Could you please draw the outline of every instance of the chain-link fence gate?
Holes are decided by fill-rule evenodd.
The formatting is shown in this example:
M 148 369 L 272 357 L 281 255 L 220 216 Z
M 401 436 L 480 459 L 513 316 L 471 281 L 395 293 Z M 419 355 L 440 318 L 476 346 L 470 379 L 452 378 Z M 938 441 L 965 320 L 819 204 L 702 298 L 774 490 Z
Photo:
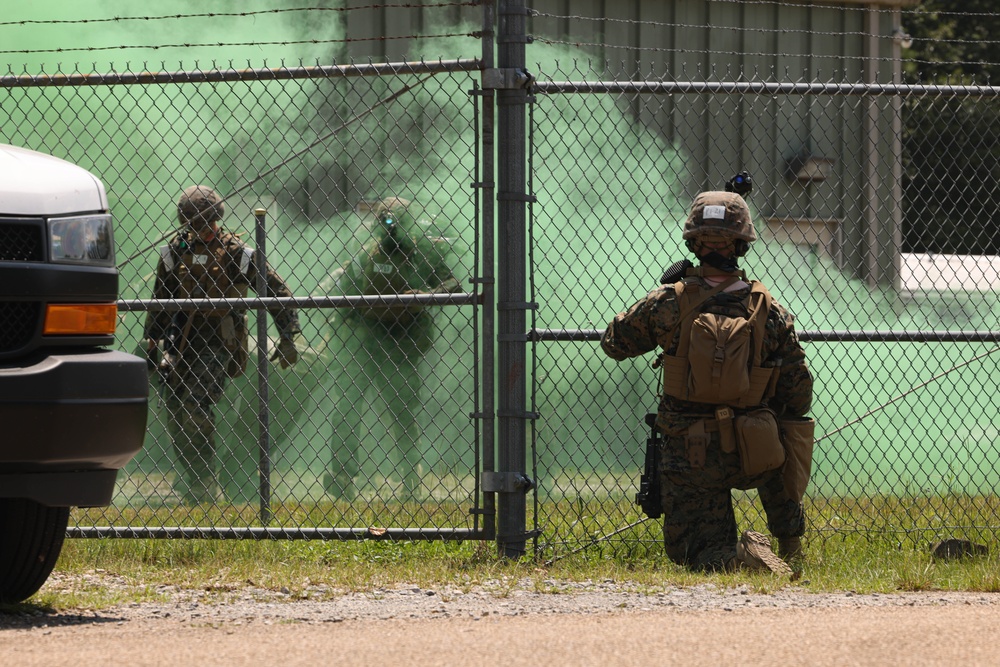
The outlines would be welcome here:
M 116 218 L 122 286 L 120 345 L 130 351 L 141 341 L 146 312 L 248 308 L 251 334 L 268 327 L 244 377 L 229 381 L 218 405 L 212 501 L 185 502 L 191 468 L 171 442 L 163 390 L 152 377 L 150 427 L 144 452 L 124 471 L 112 508 L 77 513 L 72 535 L 498 539 L 513 554 L 530 541 L 541 554 L 556 555 L 600 541 L 616 548 L 657 547 L 660 529 L 632 504 L 647 434 L 642 416 L 655 409 L 657 376 L 643 359 L 617 365 L 604 358 L 595 342 L 611 317 L 656 285 L 664 266 L 687 255 L 678 233 L 692 196 L 748 168 L 757 184 L 749 199 L 761 238 L 743 263 L 794 313 L 818 385 L 813 410 L 820 438 L 807 502 L 811 532 L 906 533 L 912 542 L 947 533 L 979 538 L 996 526 L 996 412 L 997 249 L 982 250 L 991 228 L 959 212 L 992 211 L 996 178 L 962 165 L 970 153 L 995 145 L 995 87 L 906 85 L 899 78 L 901 12 L 895 8 L 713 1 L 640 3 L 633 14 L 576 16 L 562 3 L 485 3 L 482 58 L 339 66 L 112 73 L 9 74 L 2 78 L 2 140 L 65 157 L 103 176 Z M 292 297 L 237 300 L 151 300 L 159 248 L 176 235 L 176 199 L 184 186 L 209 183 L 227 198 L 224 225 L 255 246 L 291 288 Z M 462 292 L 381 297 L 341 293 L 342 268 L 358 260 L 378 227 L 377 201 L 405 197 L 424 251 L 444 261 Z M 344 316 L 372 307 L 421 306 L 433 314 L 433 343 L 372 341 L 371 326 Z M 265 310 L 296 306 L 302 326 L 299 363 L 287 371 L 265 361 L 278 335 Z M 762 524 L 751 493 L 737 497 L 741 521 Z M 496 304 L 493 295 L 493 203 L 497 214 Z M 335 478 L 346 466 L 350 484 Z
M 250 331 L 268 332 L 268 307 L 298 308 L 300 362 L 286 371 L 267 361 L 279 332 L 272 326 L 267 337 L 252 336 L 249 372 L 228 382 L 215 411 L 214 451 L 186 449 L 170 426 L 191 416 L 171 414 L 164 378 L 151 374 L 150 420 L 144 449 L 124 472 L 112 507 L 78 516 L 75 535 L 265 535 L 467 537 L 488 535 L 479 498 L 479 432 L 481 288 L 483 281 L 478 190 L 479 126 L 477 60 L 448 62 L 139 74 L 7 77 L 4 140 L 66 157 L 103 175 L 117 220 L 122 316 L 118 334 L 123 349 L 141 347 L 147 311 L 185 319 L 226 306 L 254 310 Z M 160 249 L 178 235 L 177 199 L 184 187 L 207 183 L 224 196 L 224 228 L 241 235 L 288 284 L 292 298 L 151 300 Z M 402 267 L 407 289 L 424 292 L 386 299 L 364 284 L 344 291 L 343 266 L 364 265 L 376 244 L 385 247 L 375 209 L 392 196 L 410 200 L 394 234 L 399 252 L 373 256 L 372 281 Z M 330 476 L 354 467 L 340 497 L 329 493 Z M 447 279 L 457 283 L 444 293 L 430 293 Z M 205 487 L 200 498 L 189 493 L 196 483 Z M 187 333 L 193 347 L 199 324 Z

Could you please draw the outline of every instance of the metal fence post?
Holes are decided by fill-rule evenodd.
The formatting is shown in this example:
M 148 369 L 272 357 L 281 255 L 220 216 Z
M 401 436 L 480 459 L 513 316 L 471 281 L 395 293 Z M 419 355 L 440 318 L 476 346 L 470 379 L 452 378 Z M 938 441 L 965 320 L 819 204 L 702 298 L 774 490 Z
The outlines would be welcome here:
M 495 472 L 496 428 L 495 382 L 496 378 L 495 353 L 495 305 L 496 301 L 495 284 L 495 155 L 495 96 L 493 91 L 484 88 L 482 92 L 482 152 L 480 156 L 482 197 L 477 196 L 477 203 L 481 203 L 482 224 L 480 233 L 482 241 L 482 255 L 480 259 L 482 307 L 482 355 L 480 361 L 482 368 L 482 401 L 483 427 L 481 433 L 482 460 L 481 471 Z M 494 2 L 485 2 L 483 9 L 482 59 L 484 68 L 494 68 L 495 10 Z M 496 497 L 491 493 L 483 493 L 483 518 L 482 531 L 492 539 L 496 538 Z
M 257 343 L 258 396 L 259 495 L 260 509 L 259 513 L 261 524 L 266 527 L 271 521 L 270 494 L 270 476 L 269 397 L 267 318 L 267 310 L 259 307 L 256 311 Z M 267 211 L 263 208 L 256 208 L 254 212 L 256 221 L 255 228 L 255 246 L 256 292 L 259 297 L 267 295 L 266 262 L 265 248 L 266 244 L 265 218 Z
M 499 258 L 497 314 L 498 388 L 498 481 L 492 488 L 498 492 L 497 539 L 499 555 L 516 559 L 524 554 L 526 539 L 526 434 L 526 280 L 525 204 L 526 200 L 525 137 L 527 89 L 507 83 L 497 89 L 498 225 Z M 502 75 L 512 75 L 525 70 L 526 19 L 527 11 L 523 0 L 499 0 L 497 14 L 498 67 Z M 506 83 L 515 80 L 516 76 L 502 76 Z

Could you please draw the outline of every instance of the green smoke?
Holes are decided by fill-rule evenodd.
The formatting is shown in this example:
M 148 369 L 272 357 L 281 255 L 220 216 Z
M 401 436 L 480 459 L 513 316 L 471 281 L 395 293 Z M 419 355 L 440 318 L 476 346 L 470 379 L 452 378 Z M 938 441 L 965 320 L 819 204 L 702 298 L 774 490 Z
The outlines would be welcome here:
M 173 229 L 175 198 L 186 184 L 207 183 L 227 194 L 256 181 L 230 200 L 226 224 L 253 244 L 251 208 L 268 208 L 268 256 L 298 295 L 328 293 L 330 273 L 350 257 L 367 235 L 365 218 L 352 210 L 358 201 L 391 195 L 410 199 L 430 235 L 454 239 L 454 271 L 468 288 L 477 233 L 471 188 L 477 142 L 470 91 L 477 73 L 424 76 L 403 73 L 375 80 L 4 89 L 0 127 L 3 140 L 67 157 L 99 174 L 107 187 L 116 224 L 124 299 L 150 296 L 157 238 Z M 685 190 L 684 157 L 656 131 L 634 121 L 633 109 L 609 95 L 539 95 L 533 109 L 531 190 L 538 200 L 531 207 L 534 325 L 543 329 L 603 329 L 611 317 L 655 286 L 664 267 L 687 254 L 680 244 L 680 224 L 693 193 Z M 907 396 L 819 442 L 813 493 L 913 490 L 990 489 L 996 485 L 998 432 L 989 413 L 997 387 L 995 355 L 950 371 L 992 347 L 988 344 L 808 343 L 806 349 L 817 383 L 814 410 L 819 434 L 830 433 L 902 394 Z M 619 364 L 606 360 L 594 342 L 535 345 L 538 463 L 549 490 L 584 492 L 568 483 L 579 472 L 614 493 L 633 485 L 645 437 L 641 414 L 655 408 L 658 378 L 645 359 Z M 850 280 L 828 258 L 761 240 L 742 264 L 797 315 L 799 330 L 893 329 L 897 330 L 996 329 L 998 314 L 994 292 L 899 295 Z M 314 391 L 333 363 L 324 345 L 329 310 L 303 312 L 307 350 L 293 374 L 272 374 L 274 456 L 282 494 L 300 498 L 318 493 L 335 398 Z M 472 321 L 468 308 L 440 308 L 435 346 L 428 355 L 430 394 L 419 416 L 426 446 L 423 463 L 442 484 L 451 471 L 472 474 Z M 292 17 L 229 19 L 225 36 L 213 33 L 210 22 L 33 26 L 21 32 L 0 26 L 8 51 L 87 43 L 109 45 L 301 40 L 303 26 Z M 201 50 L 185 49 L 5 56 L 4 71 L 37 72 L 176 70 L 217 67 L 277 66 L 337 53 L 334 45 Z M 256 486 L 255 378 L 233 382 L 218 413 L 226 415 L 224 451 L 230 498 L 251 502 Z M 149 440 L 127 489 L 136 504 L 160 492 L 171 463 L 155 394 Z M 535 44 L 529 47 L 529 69 L 540 79 L 598 78 L 579 51 Z M 80 18 L 140 13 L 131 3 L 39 2 L 8 8 L 7 21 L 34 17 Z M 426 58 L 478 57 L 477 42 L 420 43 Z M 386 425 L 373 411 L 365 416 L 366 448 L 387 454 Z M 130 350 L 140 333 L 141 316 L 124 316 L 120 346 Z M 394 473 L 387 456 L 369 462 L 363 474 L 376 478 Z M 158 13 L 200 13 L 202 4 L 162 2 Z M 318 147 L 261 180 L 258 176 L 332 132 Z M 265 2 L 227 2 L 212 11 L 266 9 Z M 968 413 L 962 404 L 968 394 L 982 395 L 983 416 Z M 323 37 L 336 38 L 340 23 L 330 20 Z M 377 102 L 413 86 L 384 107 Z M 907 394 L 909 390 L 943 373 L 943 378 Z M 85 36 L 100 30 L 100 42 Z
M 997 395 L 996 343 L 946 343 L 818 342 L 805 345 L 809 362 L 817 382 L 813 413 L 817 420 L 818 445 L 812 491 L 818 495 L 892 493 L 907 494 L 991 493 L 996 483 L 997 446 L 1000 436 L 986 407 L 990 402 L 975 397 Z M 995 292 L 917 290 L 900 294 L 884 289 L 870 290 L 858 281 L 846 279 L 829 259 L 817 258 L 793 248 L 757 249 L 775 253 L 775 261 L 764 256 L 750 263 L 772 278 L 776 296 L 798 315 L 797 326 L 800 330 L 960 331 L 995 329 L 999 314 Z
M 257 176 L 316 137 L 296 124 L 313 83 L 253 82 L 4 89 L 2 140 L 67 158 L 102 177 L 116 223 L 121 297 L 130 299 L 150 296 L 157 251 L 176 227 L 175 200 L 182 189 L 193 183 L 208 183 L 227 197 L 226 226 L 240 232 L 253 244 L 251 209 L 262 204 L 270 210 L 269 240 L 280 250 L 278 240 L 296 236 L 282 233 L 274 218 L 294 174 L 282 170 L 263 180 Z M 174 18 L 145 21 L 127 20 L 138 15 L 164 16 L 266 11 L 273 2 L 214 2 L 210 9 L 194 1 L 160 3 L 155 9 L 126 2 L 40 2 L 9 9 L 5 21 L 42 21 L 18 26 L 0 26 L 6 51 L 64 49 L 62 53 L 7 54 L 0 65 L 5 73 L 49 74 L 199 70 L 310 65 L 331 46 L 288 44 L 303 39 L 303 16 L 292 13 L 251 16 Z M 227 491 L 235 501 L 254 498 L 256 459 L 255 381 L 252 375 L 230 384 L 221 412 L 220 433 L 227 434 L 218 454 L 225 463 Z M 145 449 L 132 465 L 135 471 L 123 487 L 126 494 L 153 501 L 170 489 L 162 477 L 172 466 L 169 442 L 164 433 L 165 414 L 155 393 L 151 391 L 151 420 Z M 310 364 L 317 355 L 307 350 L 295 375 L 274 374 L 272 431 L 278 465 L 295 431 L 295 415 L 312 407 L 311 390 L 315 383 Z M 120 347 L 131 350 L 141 333 L 143 314 L 126 314 L 119 327 Z M 328 247 L 340 247 L 336 225 L 304 235 L 306 247 L 325 240 Z M 341 30 L 338 20 L 309 25 L 311 39 L 335 39 Z M 295 274 L 282 264 L 298 256 L 274 254 L 269 257 L 300 294 Z M 261 47 L 195 47 L 219 43 L 272 42 Z M 97 21 L 109 17 L 123 17 L 121 21 Z M 173 43 L 188 46 L 155 48 Z M 141 45 L 148 47 L 102 50 Z

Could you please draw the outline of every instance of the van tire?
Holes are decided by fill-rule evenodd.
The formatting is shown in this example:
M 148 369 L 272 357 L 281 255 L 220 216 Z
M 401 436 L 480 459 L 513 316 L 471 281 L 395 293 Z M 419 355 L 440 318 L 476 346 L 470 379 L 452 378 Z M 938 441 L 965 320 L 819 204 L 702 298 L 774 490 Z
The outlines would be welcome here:
M 0 603 L 20 602 L 30 597 L 39 590 L 48 577 L 58 559 L 67 529 L 70 509 L 66 507 L 53 507 L 42 505 L 32 500 L 17 498 L 0 498 Z

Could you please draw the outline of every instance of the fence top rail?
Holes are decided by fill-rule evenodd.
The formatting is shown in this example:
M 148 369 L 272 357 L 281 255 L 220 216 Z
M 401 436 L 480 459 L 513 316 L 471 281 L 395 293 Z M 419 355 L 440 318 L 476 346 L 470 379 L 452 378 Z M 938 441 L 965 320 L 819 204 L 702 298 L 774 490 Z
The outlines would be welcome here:
M 549 81 L 536 82 L 532 86 L 533 92 L 549 94 L 567 94 L 590 93 L 619 94 L 639 93 L 646 94 L 719 94 L 820 95 L 886 96 L 905 95 L 930 95 L 960 97 L 987 97 L 1000 96 L 1000 86 L 978 85 L 935 85 L 890 83 L 775 82 L 753 81 Z
M 472 305 L 481 303 L 481 295 L 470 293 L 444 293 L 436 294 L 337 296 L 273 297 L 175 299 L 162 300 L 148 299 L 118 300 L 117 306 L 120 312 L 149 312 L 208 311 L 229 308 L 267 309 L 286 308 L 334 308 L 387 307 L 403 305 L 439 306 L 444 305 Z
M 917 343 L 936 342 L 1000 342 L 1000 331 L 901 331 L 830 330 L 826 331 L 798 331 L 797 336 L 802 342 L 913 342 Z M 542 329 L 535 329 L 529 333 L 529 340 L 537 342 L 579 342 L 600 341 L 603 330 Z
M 9 74 L 0 77 L 0 88 L 69 86 L 140 85 L 240 81 L 263 81 L 305 79 L 323 79 L 388 75 L 478 71 L 484 69 L 482 61 L 478 59 L 444 59 L 383 63 L 303 66 L 293 67 L 231 69 L 217 69 L 180 71 L 103 73 Z

